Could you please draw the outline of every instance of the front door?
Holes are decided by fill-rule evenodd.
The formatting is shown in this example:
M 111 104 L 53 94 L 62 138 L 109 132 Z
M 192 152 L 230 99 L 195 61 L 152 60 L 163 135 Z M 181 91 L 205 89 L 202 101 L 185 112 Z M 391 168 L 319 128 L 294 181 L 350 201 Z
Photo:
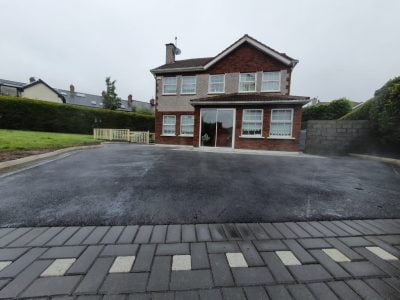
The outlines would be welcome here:
M 234 121 L 235 109 L 201 109 L 200 115 L 200 119 L 201 124 L 200 129 L 200 146 L 207 147 L 226 147 L 231 148 L 233 147 L 234 131 Z

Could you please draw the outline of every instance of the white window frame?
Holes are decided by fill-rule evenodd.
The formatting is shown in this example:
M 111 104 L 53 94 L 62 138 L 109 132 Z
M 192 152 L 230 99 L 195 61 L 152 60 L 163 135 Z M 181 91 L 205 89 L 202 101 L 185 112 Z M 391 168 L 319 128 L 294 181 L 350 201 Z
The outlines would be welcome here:
M 293 135 L 293 125 L 294 109 L 292 108 L 284 108 L 280 109 L 273 109 L 271 110 L 270 123 L 270 128 L 269 137 L 267 138 L 278 139 L 294 139 L 292 135 Z M 289 120 L 278 121 L 274 121 L 272 120 L 272 116 L 274 111 L 286 111 L 289 110 L 291 111 L 291 121 L 290 119 L 291 124 L 290 131 L 290 135 L 283 136 L 277 135 L 271 135 L 271 128 L 273 123 L 287 123 L 288 121 Z
M 195 75 L 193 76 L 182 76 L 181 79 L 181 94 L 186 95 L 191 95 L 196 94 L 197 88 L 197 76 Z M 194 91 L 192 92 L 183 92 L 183 88 L 184 84 L 183 85 L 184 79 L 185 78 L 194 78 Z
M 163 77 L 162 80 L 162 94 L 165 95 L 176 95 L 177 85 L 177 79 L 176 75 L 175 77 L 171 77 L 167 76 L 169 77 Z M 169 93 L 165 92 L 165 79 L 168 78 L 174 78 L 175 80 L 175 92 Z M 171 86 L 173 85 L 171 84 L 166 84 Z
M 227 74 L 209 74 L 208 83 L 208 94 L 221 94 L 225 93 L 225 82 L 226 78 L 225 75 Z M 211 91 L 210 87 L 211 87 L 212 82 L 211 81 L 211 77 L 213 76 L 223 76 L 223 90 L 219 92 Z
M 185 136 L 192 137 L 194 132 L 194 115 L 181 115 L 180 118 L 180 136 Z M 182 133 L 182 126 L 183 122 L 182 121 L 183 117 L 185 117 L 188 116 L 192 117 L 192 121 L 193 120 L 192 124 L 185 124 L 185 126 L 191 126 L 189 125 L 193 126 L 193 133 L 191 134 L 186 134 Z
M 280 92 L 281 90 L 281 71 L 275 71 L 271 72 L 263 72 L 262 75 L 261 91 L 264 92 Z M 275 82 L 278 81 L 279 85 L 278 89 L 274 90 L 270 90 L 266 89 L 263 88 L 264 84 L 264 83 L 269 82 Z M 268 73 L 278 73 L 279 75 L 279 79 L 277 80 L 267 80 L 266 78 L 266 74 Z
M 239 84 L 238 89 L 239 93 L 252 93 L 257 91 L 257 72 L 248 72 L 244 73 L 239 73 Z M 255 85 L 254 91 L 241 91 L 241 83 L 252 83 L 253 81 L 242 81 L 241 79 L 241 75 L 245 75 L 248 74 L 254 74 L 255 80 L 254 78 L 254 87 Z
M 242 116 L 242 124 L 241 133 L 241 137 L 252 138 L 263 138 L 263 129 L 264 113 L 264 109 L 243 109 Z M 248 111 L 261 111 L 261 133 L 252 135 L 250 134 L 243 134 L 243 130 L 244 126 L 243 126 L 246 121 L 245 122 L 245 113 Z M 253 123 L 257 121 L 247 121 L 247 122 L 251 122 Z
M 163 115 L 162 132 L 162 136 L 175 136 L 176 134 L 176 116 L 174 115 Z M 164 126 L 166 125 L 170 126 L 173 125 L 174 127 L 174 131 L 173 135 L 172 133 L 164 133 Z M 165 121 L 165 117 L 173 117 L 174 119 L 174 123 L 168 124 L 170 123 L 166 124 Z

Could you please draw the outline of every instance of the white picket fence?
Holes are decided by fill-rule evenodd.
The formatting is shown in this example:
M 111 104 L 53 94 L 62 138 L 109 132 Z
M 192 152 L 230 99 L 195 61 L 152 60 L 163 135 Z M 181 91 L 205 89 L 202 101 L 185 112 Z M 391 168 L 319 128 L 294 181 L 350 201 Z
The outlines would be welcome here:
M 114 141 L 128 141 L 126 142 L 145 144 L 154 143 L 154 133 L 150 133 L 149 131 L 131 131 L 128 129 L 113 129 L 95 128 L 93 132 L 94 132 L 94 139 Z

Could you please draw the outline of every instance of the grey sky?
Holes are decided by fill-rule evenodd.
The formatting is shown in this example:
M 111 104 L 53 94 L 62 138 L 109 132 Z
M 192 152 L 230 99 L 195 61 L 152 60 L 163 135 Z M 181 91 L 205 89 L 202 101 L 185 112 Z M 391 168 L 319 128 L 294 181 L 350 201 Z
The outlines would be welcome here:
M 117 82 L 117 92 L 125 99 L 130 92 L 138 100 L 147 101 L 154 96 L 154 80 L 149 70 L 165 62 L 165 43 L 173 41 L 174 37 L 178 36 L 178 45 L 182 52 L 178 59 L 211 56 L 215 55 L 246 33 L 277 50 L 300 60 L 293 72 L 291 94 L 317 97 L 325 101 L 344 96 L 360 101 L 368 99 L 374 91 L 391 78 L 400 74 L 400 17 L 400 0 L 373 0 L 256 1 L 219 1 L 215 0 L 187 1 L 134 1 L 110 0 L 106 1 L 70 0 L 0 0 L 1 13 L 0 24 L 0 78 L 26 82 L 30 76 L 40 77 L 54 87 L 67 89 L 72 82 L 78 91 L 99 94 L 104 88 L 104 78 L 110 74 Z

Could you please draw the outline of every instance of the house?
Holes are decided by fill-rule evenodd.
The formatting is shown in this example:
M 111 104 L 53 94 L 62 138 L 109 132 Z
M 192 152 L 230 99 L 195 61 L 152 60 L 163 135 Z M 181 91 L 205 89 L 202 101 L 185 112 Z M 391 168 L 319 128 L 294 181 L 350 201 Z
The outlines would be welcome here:
M 248 35 L 244 36 L 214 57 L 210 57 L 180 60 L 175 60 L 175 55 L 181 53 L 173 43 L 166 44 L 166 63 L 151 70 L 156 82 L 155 141 L 160 144 L 192 145 L 196 147 L 221 147 L 247 149 L 298 151 L 301 122 L 301 107 L 308 102 L 309 97 L 293 96 L 290 92 L 292 71 L 298 61 L 265 45 Z
M 79 92 L 75 91 L 75 87 L 71 84 L 69 90 L 53 88 L 41 79 L 36 80 L 35 78 L 31 77 L 29 83 L 25 83 L 1 79 L 0 80 L 0 95 L 6 95 L 27 98 L 48 101 L 52 102 L 63 103 L 92 107 L 103 108 L 102 95 L 97 95 Z M 129 95 L 127 100 L 121 100 L 121 106 L 119 110 L 124 111 L 132 111 L 133 108 L 138 109 L 153 110 L 153 106 L 151 103 L 135 100 Z

